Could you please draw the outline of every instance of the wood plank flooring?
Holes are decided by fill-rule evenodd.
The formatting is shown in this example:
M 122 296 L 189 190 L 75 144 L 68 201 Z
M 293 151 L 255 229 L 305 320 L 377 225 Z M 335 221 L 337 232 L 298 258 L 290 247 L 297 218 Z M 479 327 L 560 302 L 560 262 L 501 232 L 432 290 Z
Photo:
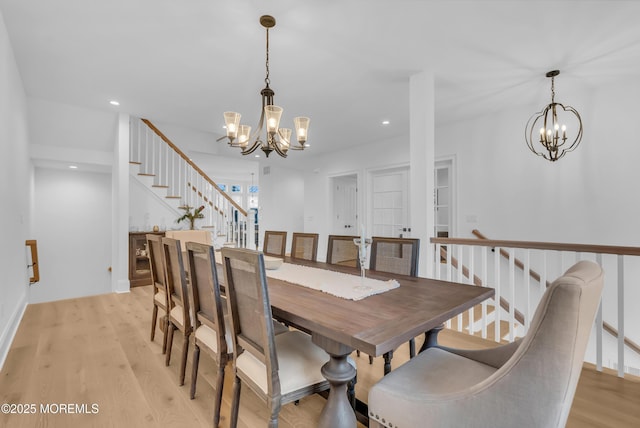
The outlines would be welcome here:
M 186 383 L 182 388 L 177 385 L 181 342 L 180 333 L 175 337 L 171 365 L 166 368 L 161 350 L 162 333 L 157 330 L 155 342 L 150 342 L 151 288 L 147 286 L 133 288 L 130 294 L 112 294 L 33 305 L 28 306 L 0 375 L 0 403 L 15 404 L 12 410 L 23 414 L 0 412 L 0 427 L 210 427 L 212 415 L 213 380 L 212 361 L 202 352 L 196 398 L 189 400 L 191 349 L 189 355 Z M 640 427 L 640 380 L 632 377 L 621 379 L 608 373 L 599 373 L 585 365 L 567 427 Z M 283 405 L 280 416 L 280 426 L 284 428 L 306 428 L 315 426 L 325 400 L 318 395 L 302 399 L 299 405 Z M 265 427 L 268 417 L 266 407 L 247 387 L 242 390 L 239 428 Z M 365 353 L 358 357 L 353 353 L 358 365 L 357 397 L 365 401 L 369 387 L 383 375 L 383 359 L 377 357 L 371 366 Z M 449 346 L 464 347 L 492 347 L 490 342 L 445 330 L 441 335 L 441 342 Z M 229 423 L 231 381 L 231 369 L 229 365 L 225 382 L 220 427 L 227 427 Z M 395 352 L 392 366 L 396 367 L 408 360 L 408 349 L 406 345 Z M 25 410 L 36 412 L 24 415 Z

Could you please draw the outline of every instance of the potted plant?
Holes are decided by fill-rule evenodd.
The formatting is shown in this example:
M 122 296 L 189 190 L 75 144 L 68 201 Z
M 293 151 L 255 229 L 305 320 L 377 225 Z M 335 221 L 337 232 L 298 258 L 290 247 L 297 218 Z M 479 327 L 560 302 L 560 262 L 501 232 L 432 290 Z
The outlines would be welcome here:
M 194 210 L 193 212 L 191 211 L 193 207 L 186 205 L 184 206 L 178 207 L 186 212 L 176 220 L 176 223 L 179 223 L 185 220 L 188 220 L 190 225 L 190 229 L 193 230 L 195 229 L 195 219 L 205 218 L 202 212 L 206 206 L 203 205 Z

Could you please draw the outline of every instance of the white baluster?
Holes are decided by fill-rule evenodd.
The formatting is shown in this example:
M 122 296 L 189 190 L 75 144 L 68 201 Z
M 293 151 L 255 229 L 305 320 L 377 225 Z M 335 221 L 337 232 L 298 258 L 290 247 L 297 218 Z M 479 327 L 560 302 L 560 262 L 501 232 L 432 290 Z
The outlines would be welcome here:
M 604 292 L 599 303 L 598 310 L 596 316 L 596 365 L 597 371 L 602 372 L 603 368 L 603 308 Z M 602 254 L 598 253 L 596 256 L 596 262 L 602 267 Z
M 528 331 L 531 314 L 531 278 L 530 271 L 531 267 L 530 258 L 530 251 L 528 248 L 525 252 L 524 271 L 525 301 L 524 328 L 525 335 Z
M 458 261 L 457 274 L 457 282 L 460 283 L 464 282 L 463 279 L 463 246 L 458 244 L 457 249 L 457 257 Z M 462 333 L 463 327 L 463 314 L 461 313 L 457 315 L 457 330 Z
M 497 342 L 500 342 L 500 322 L 501 318 L 500 291 L 500 248 L 495 246 L 494 251 L 494 283 L 495 293 L 494 302 L 495 306 L 494 313 L 494 332 L 495 338 L 493 339 Z
M 618 369 L 618 377 L 624 377 L 624 339 L 625 335 L 624 322 L 624 255 L 618 255 L 617 259 L 618 295 Z
M 509 291 L 510 295 L 509 312 L 509 342 L 513 342 L 515 340 L 514 325 L 516 320 L 515 317 L 515 304 L 516 300 L 515 291 L 515 249 L 509 249 Z
M 488 273 L 487 246 L 481 247 L 482 277 L 482 287 L 488 287 Z M 487 338 L 487 303 L 486 299 L 482 301 L 482 338 L 485 339 Z

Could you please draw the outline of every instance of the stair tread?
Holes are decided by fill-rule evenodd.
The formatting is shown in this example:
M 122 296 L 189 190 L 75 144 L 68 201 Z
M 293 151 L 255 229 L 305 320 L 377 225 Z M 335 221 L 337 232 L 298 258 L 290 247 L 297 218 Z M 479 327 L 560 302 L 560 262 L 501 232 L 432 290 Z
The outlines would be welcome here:
M 138 173 L 138 175 L 143 176 L 150 176 L 154 177 L 155 175 L 156 174 L 146 173 Z

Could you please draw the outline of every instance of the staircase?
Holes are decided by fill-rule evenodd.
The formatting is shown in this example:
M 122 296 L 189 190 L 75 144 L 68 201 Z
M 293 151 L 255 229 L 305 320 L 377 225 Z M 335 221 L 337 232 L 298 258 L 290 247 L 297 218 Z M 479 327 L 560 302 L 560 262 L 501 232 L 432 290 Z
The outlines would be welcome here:
M 258 232 L 254 219 L 221 188 L 155 126 L 149 120 L 132 117 L 130 123 L 130 145 L 129 156 L 132 176 L 141 182 L 157 197 L 162 200 L 175 211 L 177 218 L 185 213 L 179 208 L 205 206 L 203 224 L 202 228 L 211 229 L 214 243 L 228 246 L 247 247 L 249 243 L 255 242 L 255 236 Z

